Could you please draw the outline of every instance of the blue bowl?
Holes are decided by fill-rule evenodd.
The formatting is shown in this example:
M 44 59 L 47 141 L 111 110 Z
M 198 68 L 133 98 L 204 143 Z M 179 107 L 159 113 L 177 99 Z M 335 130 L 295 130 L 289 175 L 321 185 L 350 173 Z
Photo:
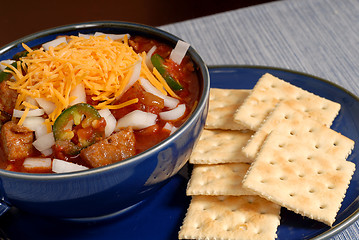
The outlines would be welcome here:
M 79 172 L 59 174 L 33 174 L 12 172 L 0 169 L 0 215 L 12 206 L 31 213 L 59 218 L 84 220 L 106 218 L 127 211 L 142 202 L 149 196 L 153 194 L 161 187 L 185 165 L 200 134 L 203 129 L 208 109 L 209 85 L 209 74 L 206 65 L 194 49 L 190 46 L 188 53 L 199 70 L 198 73 L 200 81 L 200 97 L 198 105 L 186 122 L 171 136 L 155 146 L 140 154 L 115 164 Z M 80 33 L 87 34 L 98 32 L 117 34 L 128 33 L 132 35 L 140 35 L 160 40 L 174 47 L 179 38 L 156 28 L 132 23 L 104 21 L 106 22 L 93 22 L 76 24 L 59 27 L 32 34 L 9 44 L 0 49 L 0 60 L 11 59 L 14 54 L 23 50 L 21 43 L 26 43 L 30 48 L 52 40 L 59 35 L 76 35 Z

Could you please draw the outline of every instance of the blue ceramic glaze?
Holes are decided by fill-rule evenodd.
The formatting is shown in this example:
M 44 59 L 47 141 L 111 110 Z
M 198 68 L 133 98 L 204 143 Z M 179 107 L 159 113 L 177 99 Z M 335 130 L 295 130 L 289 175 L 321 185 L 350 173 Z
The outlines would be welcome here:
M 55 174 L 38 174 L 16 173 L 0 169 L 0 199 L 4 199 L 0 205 L 0 214 L 6 211 L 10 204 L 21 210 L 42 215 L 61 218 L 92 219 L 97 217 L 110 216 L 117 212 L 121 212 L 139 203 L 154 193 L 160 188 L 185 165 L 203 127 L 207 115 L 209 90 L 209 75 L 207 67 L 194 49 L 190 48 L 187 52 L 199 70 L 200 84 L 201 91 L 198 106 L 187 121 L 171 136 L 159 144 L 138 155 L 120 162 L 107 166 L 75 173 Z M 132 23 L 114 22 L 91 22 L 60 27 L 36 33 L 18 40 L 0 49 L 0 60 L 11 59 L 14 54 L 23 50 L 21 43 L 26 43 L 30 48 L 55 39 L 59 35 L 75 35 L 79 33 L 88 34 L 98 32 L 117 34 L 128 33 L 132 35 L 139 35 L 160 40 L 174 47 L 179 38 L 161 30 L 151 27 Z

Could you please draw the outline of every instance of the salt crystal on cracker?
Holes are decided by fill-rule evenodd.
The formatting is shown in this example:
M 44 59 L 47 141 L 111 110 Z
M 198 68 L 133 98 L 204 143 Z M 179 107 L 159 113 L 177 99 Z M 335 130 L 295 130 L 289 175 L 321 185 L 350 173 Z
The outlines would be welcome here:
M 254 239 L 267 240 L 275 240 L 277 228 L 280 222 L 280 207 L 276 204 L 270 202 L 257 196 L 193 196 L 189 207 L 179 233 L 179 239 L 203 239 L 242 240 Z
M 261 196 L 299 214 L 322 222 L 330 226 L 334 223 L 335 218 L 350 182 L 353 173 L 355 169 L 355 164 L 346 160 L 354 145 L 352 140 L 322 125 L 313 119 L 306 118 L 299 122 L 287 121 L 281 122 L 280 127 L 272 131 L 266 139 L 254 162 L 251 166 L 244 178 L 243 187 L 251 189 Z
M 187 195 L 231 195 L 235 196 L 246 195 L 252 195 L 252 192 L 242 187 L 242 182 L 243 178 L 247 171 L 250 165 L 245 163 L 229 163 L 225 164 L 199 165 L 194 165 L 191 177 L 188 184 L 187 189 Z
M 266 72 L 259 80 L 248 97 L 244 100 L 243 104 L 239 107 L 234 116 L 234 121 L 249 129 L 257 131 L 262 122 L 273 109 L 278 102 L 283 100 L 296 99 L 300 101 L 305 107 L 305 111 L 311 114 L 316 120 L 329 127 L 334 119 L 337 115 L 340 109 L 340 104 L 313 94 L 278 78 Z
M 249 94 L 251 90 L 237 89 L 225 89 L 211 88 L 210 92 L 209 105 L 208 113 L 205 125 L 205 129 L 212 129 L 235 130 L 243 130 L 246 128 L 241 125 L 235 122 L 234 121 L 233 116 L 235 112 Z
M 242 149 L 248 141 L 252 134 L 252 132 L 231 131 L 227 130 L 208 130 L 204 129 L 202 133 L 198 142 L 191 155 L 189 162 L 193 164 L 211 164 L 226 163 L 245 162 L 249 162 L 253 161 L 246 157 L 242 151 Z

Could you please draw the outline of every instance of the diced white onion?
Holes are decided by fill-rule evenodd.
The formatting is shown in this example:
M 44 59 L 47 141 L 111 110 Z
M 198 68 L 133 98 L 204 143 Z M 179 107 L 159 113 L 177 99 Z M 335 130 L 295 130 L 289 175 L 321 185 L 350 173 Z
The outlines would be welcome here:
M 97 112 L 101 115 L 100 116 L 105 118 L 111 114 L 112 114 L 110 110 L 106 108 L 104 109 L 97 110 L 99 111 Z
M 122 127 L 123 128 L 131 126 L 133 129 L 137 130 L 146 128 L 155 124 L 156 123 L 157 115 L 152 113 L 146 112 L 139 110 L 134 110 L 123 117 L 117 121 L 117 123 L 115 131 L 119 131 Z
M 45 119 L 41 117 L 29 117 L 25 118 L 25 119 L 23 123 L 23 127 L 24 126 L 31 130 L 31 131 L 35 131 L 36 129 L 37 128 L 45 122 Z
M 173 127 L 170 134 L 171 136 L 177 129 L 177 128 L 173 126 Z
M 62 43 L 67 43 L 66 37 L 60 37 L 62 38 L 57 38 L 53 40 L 43 44 L 42 47 L 47 51 L 48 51 L 50 47 L 55 47 L 61 44 Z
M 56 106 L 54 103 L 43 98 L 35 98 L 35 99 L 39 105 L 45 112 L 45 113 L 49 115 L 50 114 L 55 110 Z
M 53 152 L 52 148 L 48 148 L 50 149 L 46 149 L 40 152 L 45 156 L 48 156 L 52 154 Z
M 141 70 L 141 62 L 140 60 L 135 64 L 133 72 L 130 78 L 128 83 L 125 88 L 123 92 L 125 92 L 139 79 Z
M 145 62 L 147 66 L 151 71 L 153 69 L 153 65 L 151 61 L 151 58 L 154 52 L 157 48 L 155 45 L 147 52 Z
M 160 112 L 159 115 L 161 119 L 168 121 L 175 120 L 183 116 L 186 110 L 186 108 L 185 104 L 180 104 L 175 108 L 169 111 L 164 112 Z
M 35 106 L 39 106 L 36 100 L 30 96 L 26 96 L 25 101 Z
M 162 93 L 155 87 L 146 79 L 142 78 L 140 78 L 140 82 L 145 91 L 146 91 L 163 99 L 164 99 L 164 106 L 165 106 L 172 109 L 173 108 L 174 108 L 178 105 L 179 101 L 178 99 L 171 97 L 167 96 Z
M 173 125 L 167 122 L 164 126 L 163 129 L 165 129 L 171 131 L 173 126 Z
M 31 170 L 29 169 L 40 168 L 45 168 L 50 170 L 51 168 L 51 158 L 26 158 L 23 163 L 23 168 Z
M 52 166 L 52 171 L 56 173 L 66 173 L 71 172 L 80 171 L 88 169 L 87 167 L 70 162 L 69 162 L 62 160 L 57 159 L 53 159 Z
M 82 38 L 88 39 L 92 36 L 94 35 L 90 34 L 85 34 L 79 33 L 78 36 L 80 37 L 84 37 Z
M 33 145 L 37 150 L 42 151 L 46 150 L 52 147 L 55 143 L 54 137 L 52 132 L 38 138 L 38 139 L 33 142 Z
M 11 65 L 11 64 L 15 62 L 14 60 L 2 60 L 4 61 L 0 61 L 0 71 L 4 71 L 5 70 L 7 66 L 6 67 L 3 63 Z
M 86 97 L 85 87 L 83 83 L 79 83 L 74 89 L 73 88 L 69 95 L 71 97 L 76 97 L 76 99 L 72 101 L 69 105 L 72 105 L 70 106 L 80 103 L 85 103 L 87 102 Z
M 165 129 L 169 131 L 170 131 L 170 135 L 174 133 L 177 129 L 176 127 L 171 124 L 167 122 L 164 126 L 163 129 Z
M 171 59 L 176 63 L 179 64 L 181 64 L 182 61 L 190 45 L 190 44 L 187 43 L 183 41 L 179 40 L 176 45 L 174 49 L 171 51 L 170 58 Z
M 123 38 L 127 35 L 128 38 L 130 38 L 130 35 L 128 34 L 108 34 L 100 32 L 97 32 L 93 35 L 95 36 L 99 36 L 104 35 L 108 38 L 112 40 L 116 40 L 125 39 Z
M 47 134 L 47 128 L 45 124 L 44 125 L 45 119 L 41 117 L 28 117 L 24 119 L 23 126 L 24 126 L 31 130 L 35 132 L 36 139 L 46 134 Z
M 34 110 L 29 110 L 28 115 L 27 113 L 27 117 L 31 117 L 42 116 L 44 114 L 44 110 L 42 109 L 32 109 Z M 24 113 L 24 111 L 14 109 L 13 112 L 13 117 L 17 118 L 21 118 Z
M 43 124 L 39 125 L 38 127 L 36 127 L 34 131 L 35 131 L 35 135 L 36 139 L 40 138 L 42 136 L 47 134 L 48 132 L 47 133 L 47 128 L 45 124 Z
M 102 109 L 98 111 L 100 115 L 100 116 L 104 118 L 106 122 L 105 132 L 105 136 L 107 137 L 111 135 L 115 129 L 116 127 L 116 118 L 114 117 L 109 109 Z

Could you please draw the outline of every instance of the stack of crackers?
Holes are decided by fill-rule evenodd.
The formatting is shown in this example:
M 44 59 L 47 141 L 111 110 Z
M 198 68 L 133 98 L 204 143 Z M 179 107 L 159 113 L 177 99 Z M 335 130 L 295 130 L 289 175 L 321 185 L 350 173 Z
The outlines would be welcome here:
M 355 169 L 355 164 L 346 160 L 354 146 L 354 141 L 329 128 L 340 110 L 340 104 L 313 94 L 267 73 L 261 77 L 252 90 L 224 89 L 211 89 L 208 117 L 204 131 L 190 159 L 193 169 L 187 188 L 187 193 L 192 199 L 179 233 L 179 239 L 275 239 L 280 220 L 280 208 L 284 207 L 301 215 L 332 226 Z

